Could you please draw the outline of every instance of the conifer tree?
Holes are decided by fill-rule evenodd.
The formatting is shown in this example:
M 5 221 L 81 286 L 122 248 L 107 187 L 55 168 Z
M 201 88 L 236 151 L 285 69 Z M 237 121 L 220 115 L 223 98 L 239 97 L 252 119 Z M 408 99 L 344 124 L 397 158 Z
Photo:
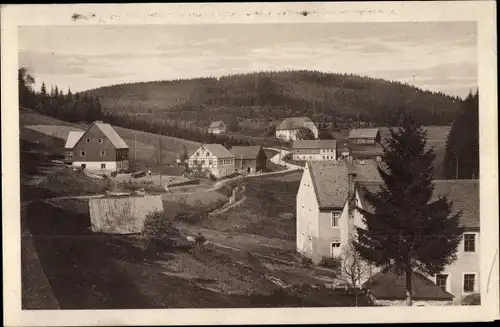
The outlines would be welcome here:
M 47 91 L 46 86 L 44 82 L 42 82 L 40 94 L 44 97 L 48 96 L 47 95 Z
M 412 305 L 412 273 L 416 271 L 429 275 L 440 273 L 445 267 L 456 259 L 456 252 L 461 239 L 462 230 L 459 224 L 460 213 L 452 214 L 450 202 L 445 195 L 433 201 L 433 163 L 435 156 L 433 149 L 426 149 L 426 133 L 420 125 L 416 124 L 413 118 L 405 116 L 398 130 L 391 130 L 391 137 L 384 146 L 382 160 L 384 164 L 379 170 L 383 183 L 378 192 L 371 193 L 366 189 L 366 200 L 375 210 L 369 211 L 357 208 L 363 216 L 364 228 L 357 228 L 358 237 L 354 244 L 355 248 L 365 260 L 386 271 L 392 269 L 397 273 L 405 274 L 407 305 Z
M 67 99 L 71 101 L 73 97 L 72 93 L 70 88 L 68 88 Z
M 461 107 L 457 114 L 447 138 L 446 149 L 443 168 L 444 176 L 448 179 L 466 179 L 479 178 L 479 110 L 478 105 L 479 97 L 478 93 L 474 94 L 470 93 L 463 102 Z

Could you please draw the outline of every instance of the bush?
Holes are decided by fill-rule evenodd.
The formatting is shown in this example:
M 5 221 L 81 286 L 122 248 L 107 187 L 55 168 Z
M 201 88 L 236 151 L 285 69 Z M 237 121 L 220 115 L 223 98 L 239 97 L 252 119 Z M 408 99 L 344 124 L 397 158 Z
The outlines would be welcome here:
M 206 215 L 206 214 L 199 211 L 192 210 L 187 212 L 178 214 L 175 218 L 177 220 L 182 221 L 191 225 L 195 225 L 199 223 L 203 220 Z
M 462 299 L 462 305 L 481 305 L 481 303 L 480 294 L 470 294 Z
M 176 240 L 181 237 L 178 229 L 173 226 L 172 219 L 169 218 L 164 211 L 155 211 L 146 216 L 142 233 L 142 238 L 147 249 L 152 249 L 159 250 L 174 246 L 176 244 Z
M 325 267 L 333 269 L 339 269 L 341 266 L 341 260 L 340 258 L 330 257 L 323 257 L 320 262 L 319 265 Z

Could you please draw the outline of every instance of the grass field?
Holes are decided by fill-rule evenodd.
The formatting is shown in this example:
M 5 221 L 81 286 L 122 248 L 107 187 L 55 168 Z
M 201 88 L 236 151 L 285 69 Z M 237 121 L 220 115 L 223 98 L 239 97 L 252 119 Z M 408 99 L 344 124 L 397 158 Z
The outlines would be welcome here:
M 279 176 L 273 176 L 249 179 L 242 182 L 245 187 L 245 193 L 246 199 L 241 205 L 208 219 L 202 221 L 200 227 L 209 228 L 227 232 L 233 232 L 253 234 L 274 238 L 278 238 L 288 240 L 295 240 L 295 235 L 296 224 L 295 217 L 295 200 L 302 174 L 300 171 L 295 173 Z

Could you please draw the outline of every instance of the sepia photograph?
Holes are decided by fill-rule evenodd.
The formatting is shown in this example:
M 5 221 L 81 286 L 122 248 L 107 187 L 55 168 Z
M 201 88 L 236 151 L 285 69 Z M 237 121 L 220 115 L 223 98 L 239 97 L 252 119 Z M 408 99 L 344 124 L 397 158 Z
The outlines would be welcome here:
M 241 14 L 247 20 L 168 23 L 166 5 L 162 23 L 99 23 L 98 6 L 84 10 L 66 10 L 65 23 L 19 24 L 15 46 L 18 80 L 15 117 L 18 128 L 8 141 L 18 150 L 16 173 L 19 189 L 14 232 L 19 234 L 19 290 L 21 310 L 34 312 L 74 310 L 179 309 L 240 309 L 279 308 L 359 308 L 363 310 L 414 307 L 480 308 L 486 304 L 485 290 L 498 286 L 498 246 L 484 253 L 484 223 L 499 215 L 484 216 L 484 183 L 497 181 L 497 170 L 484 169 L 487 160 L 496 165 L 496 149 L 496 130 L 486 132 L 482 119 L 496 119 L 496 86 L 481 82 L 480 24 L 474 20 L 384 21 L 348 20 L 299 21 L 320 11 L 277 12 L 278 17 L 293 15 L 299 19 L 252 23 L 250 11 Z M 489 207 L 498 211 L 498 194 L 490 194 Z M 158 18 L 163 13 L 150 11 L 148 18 Z M 7 109 L 2 102 L 2 120 Z

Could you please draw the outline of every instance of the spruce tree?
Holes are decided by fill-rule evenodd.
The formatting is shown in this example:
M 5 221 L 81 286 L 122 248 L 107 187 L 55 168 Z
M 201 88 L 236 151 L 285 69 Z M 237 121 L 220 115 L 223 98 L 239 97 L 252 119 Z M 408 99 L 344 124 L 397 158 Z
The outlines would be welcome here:
M 366 200 L 375 210 L 369 211 L 357 208 L 363 216 L 364 228 L 357 228 L 358 237 L 354 244 L 355 248 L 364 259 L 385 271 L 392 270 L 406 276 L 406 287 L 407 305 L 411 305 L 412 289 L 412 273 L 416 271 L 429 275 L 440 273 L 445 267 L 456 259 L 456 252 L 461 239 L 462 230 L 459 224 L 460 212 L 452 215 L 452 204 L 445 195 L 433 201 L 433 163 L 435 156 L 433 150 L 426 147 L 426 132 L 412 117 L 404 116 L 399 130 L 391 130 L 391 138 L 383 146 L 382 165 L 379 169 L 383 182 L 378 192 L 372 193 L 366 190 Z
M 44 82 L 42 82 L 40 94 L 44 97 L 48 96 L 47 95 L 47 91 L 46 86 Z

